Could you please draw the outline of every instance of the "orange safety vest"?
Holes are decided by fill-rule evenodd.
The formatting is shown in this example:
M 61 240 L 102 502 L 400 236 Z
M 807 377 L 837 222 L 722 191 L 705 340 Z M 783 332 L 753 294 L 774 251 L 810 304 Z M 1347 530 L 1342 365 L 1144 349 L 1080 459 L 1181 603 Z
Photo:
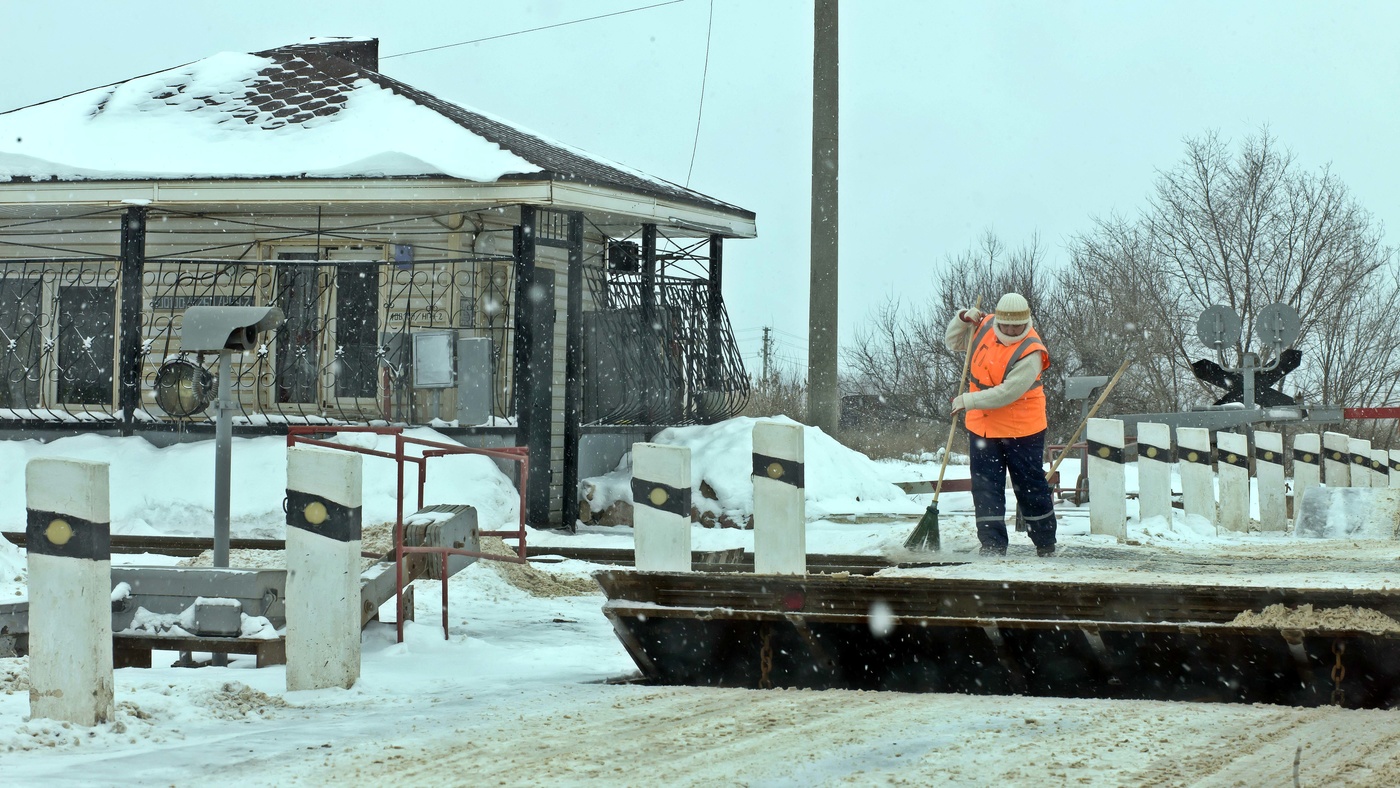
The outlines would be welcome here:
M 1048 351 L 1034 328 L 1029 328 L 1015 345 L 1002 345 L 993 329 L 994 316 L 989 315 L 982 320 L 975 330 L 969 367 L 970 387 L 972 392 L 991 388 L 1001 383 L 1017 361 L 1034 352 L 1042 352 L 1041 373 L 1050 366 Z M 1039 373 L 1033 387 L 1011 404 L 993 410 L 966 410 L 965 423 L 971 433 L 988 438 L 1014 438 L 1032 435 L 1047 428 L 1045 396 Z

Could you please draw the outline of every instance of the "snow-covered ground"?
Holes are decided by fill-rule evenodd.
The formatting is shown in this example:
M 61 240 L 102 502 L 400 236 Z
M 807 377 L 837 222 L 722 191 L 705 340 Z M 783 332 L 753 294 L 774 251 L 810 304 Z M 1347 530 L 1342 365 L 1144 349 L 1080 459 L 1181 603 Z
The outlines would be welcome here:
M 601 611 L 603 597 L 587 578 L 599 566 L 567 560 L 521 568 L 481 561 L 449 579 L 450 639 L 441 637 L 438 582 L 419 581 L 416 622 L 406 624 L 406 642 L 396 644 L 392 625 L 374 624 L 364 632 L 362 678 L 351 690 L 287 693 L 283 667 L 255 669 L 250 658 L 234 656 L 229 667 L 169 668 L 175 654 L 156 654 L 156 668 L 116 671 L 117 721 L 89 729 L 28 717 L 27 660 L 0 658 L 0 784 L 349 784 L 393 779 L 404 784 L 812 785 L 816 784 L 1083 785 L 1291 785 L 1296 753 L 1301 784 L 1400 784 L 1400 718 L 1393 712 L 1233 705 L 950 695 L 683 688 L 604 683 L 636 672 Z M 1015 534 L 1006 559 L 978 558 L 968 493 L 945 493 L 939 501 L 945 551 L 961 565 L 888 571 L 962 577 L 1086 580 L 1126 584 L 1157 582 L 1324 585 L 1400 588 L 1400 542 L 1296 540 L 1284 535 L 1218 534 L 1196 517 L 1138 522 L 1132 500 L 1127 543 L 1089 534 L 1086 511 L 1060 510 L 1060 556 L 1038 560 L 1024 534 Z M 0 444 L 0 530 L 24 529 L 23 464 L 34 456 L 75 456 L 112 462 L 112 520 L 115 533 L 210 533 L 213 452 L 210 442 L 155 450 L 141 439 L 86 437 Z M 891 482 L 934 478 L 937 464 L 868 461 L 808 431 L 809 552 L 908 557 L 901 546 L 930 497 L 902 495 Z M 234 442 L 234 535 L 281 536 L 285 441 L 258 437 Z M 493 464 L 472 457 L 435 460 L 428 477 L 428 503 L 472 503 L 480 508 L 482 527 L 510 527 L 516 516 L 514 491 Z M 741 511 L 749 448 L 742 437 L 751 420 L 661 435 L 695 450 L 693 467 L 734 511 Z M 388 460 L 366 459 L 365 524 L 392 521 L 396 480 Z M 585 526 L 577 535 L 532 530 L 531 544 L 630 548 L 630 528 Z M 0 539 L 0 601 L 24 597 L 24 552 Z M 751 531 L 695 528 L 695 549 L 752 548 Z M 169 558 L 116 556 L 121 563 L 172 562 Z M 967 477 L 966 465 L 952 465 L 948 477 Z M 1069 460 L 1060 469 L 1068 479 L 1078 471 Z

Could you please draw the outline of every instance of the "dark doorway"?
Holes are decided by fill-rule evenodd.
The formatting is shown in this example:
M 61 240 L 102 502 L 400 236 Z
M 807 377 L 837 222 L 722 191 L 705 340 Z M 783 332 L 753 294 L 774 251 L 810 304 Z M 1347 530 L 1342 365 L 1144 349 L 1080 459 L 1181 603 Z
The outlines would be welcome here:
M 113 397 L 112 391 L 115 348 L 115 294 L 112 288 L 83 286 L 65 286 L 58 289 L 58 398 L 60 402 L 79 404 L 111 405 Z
M 318 342 L 321 329 L 320 299 L 326 285 L 321 266 L 314 264 L 286 264 L 277 266 L 277 306 L 283 311 L 285 322 L 279 334 L 276 358 L 276 397 L 278 403 L 318 403 L 319 353 Z M 316 252 L 283 252 L 278 254 L 278 260 L 317 260 Z

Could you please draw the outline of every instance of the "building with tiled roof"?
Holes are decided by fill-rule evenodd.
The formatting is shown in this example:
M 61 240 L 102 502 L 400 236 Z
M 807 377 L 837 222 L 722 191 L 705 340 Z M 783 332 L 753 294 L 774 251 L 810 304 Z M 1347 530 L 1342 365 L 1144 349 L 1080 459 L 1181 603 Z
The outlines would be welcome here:
M 293 423 L 432 423 L 466 441 L 530 446 L 530 521 L 572 523 L 578 479 L 610 470 L 627 446 L 664 426 L 715 420 L 738 412 L 749 391 L 719 293 L 723 242 L 755 235 L 754 213 L 548 139 L 483 112 L 444 101 L 380 73 L 375 39 L 315 39 L 258 53 L 223 53 L 192 63 L 0 114 L 0 426 L 13 430 L 98 429 L 198 435 L 208 430 L 210 410 L 179 417 L 160 383 L 180 364 L 213 368 L 214 360 L 182 352 L 178 336 L 182 310 L 197 305 L 276 305 L 286 319 L 257 350 L 235 357 L 235 390 L 244 431 L 275 431 Z M 456 348 L 446 361 L 427 357 L 433 348 Z M 446 381 L 424 377 L 428 367 L 449 373 Z

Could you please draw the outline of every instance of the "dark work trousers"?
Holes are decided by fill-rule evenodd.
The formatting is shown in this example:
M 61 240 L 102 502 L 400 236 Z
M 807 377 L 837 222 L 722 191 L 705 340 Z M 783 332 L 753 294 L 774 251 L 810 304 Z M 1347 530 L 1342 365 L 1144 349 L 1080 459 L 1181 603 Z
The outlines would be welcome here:
M 1005 481 L 1008 472 L 1031 540 L 1038 548 L 1056 545 L 1056 521 L 1053 509 L 1053 495 L 1043 467 L 1045 430 L 1031 435 L 1018 438 L 985 438 L 969 433 L 971 483 L 978 537 L 982 547 L 1004 551 L 1008 542 L 1006 522 Z

